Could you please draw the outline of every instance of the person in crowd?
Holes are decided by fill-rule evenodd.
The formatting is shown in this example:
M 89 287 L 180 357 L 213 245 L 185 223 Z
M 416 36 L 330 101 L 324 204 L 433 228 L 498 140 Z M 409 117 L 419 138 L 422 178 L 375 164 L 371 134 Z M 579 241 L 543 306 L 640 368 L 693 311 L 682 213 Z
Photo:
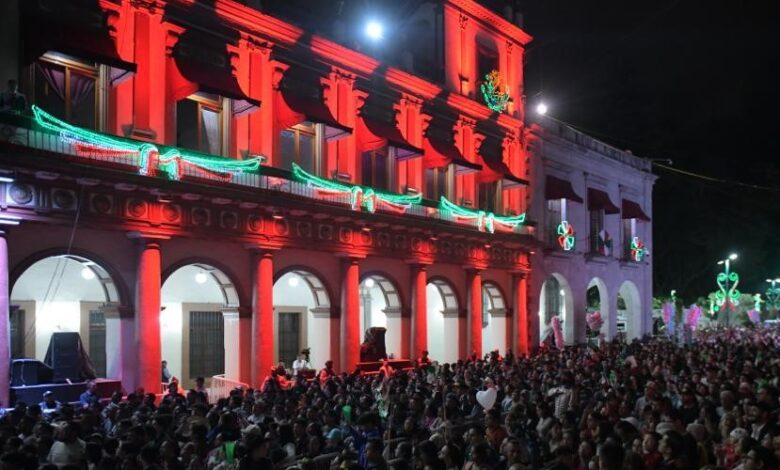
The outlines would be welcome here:
M 166 384 L 169 383 L 173 376 L 169 370 L 168 368 L 168 364 L 166 360 L 162 360 L 161 365 L 161 382 Z
M 46 414 L 58 411 L 60 411 L 61 403 L 55 399 L 53 391 L 45 391 L 43 394 L 43 400 L 39 404 L 41 411 Z
M 86 387 L 86 391 L 81 394 L 79 399 L 81 407 L 84 408 L 90 407 L 99 404 L 99 398 L 97 394 L 97 385 L 95 381 L 88 381 Z
M 185 399 L 172 376 L 168 393 L 160 397 L 137 389 L 124 398 L 118 393 L 106 404 L 98 402 L 92 383 L 77 405 L 52 403 L 48 393 L 39 405 L 18 404 L 0 416 L 0 468 L 27 469 L 43 464 L 58 468 L 200 470 L 323 468 L 454 470 L 599 469 L 678 470 L 708 468 L 739 470 L 778 468 L 780 449 L 778 379 L 780 371 L 780 327 L 771 326 L 693 331 L 692 344 L 679 345 L 664 337 L 625 342 L 604 342 L 595 349 L 583 346 L 544 350 L 521 358 L 506 353 L 500 360 L 494 354 L 447 364 L 416 365 L 412 370 L 396 370 L 385 378 L 357 373 L 337 375 L 330 360 L 314 381 L 299 377 L 290 388 L 281 386 L 278 376 L 287 372 L 275 366 L 266 387 L 233 390 L 227 395 L 204 399 L 196 392 L 205 385 L 198 380 Z M 497 390 L 493 406 L 479 404 L 475 394 L 486 386 Z
M 297 378 L 299 371 L 311 369 L 311 365 L 308 359 L 308 354 L 307 350 L 302 350 L 296 359 L 292 364 L 293 376 Z

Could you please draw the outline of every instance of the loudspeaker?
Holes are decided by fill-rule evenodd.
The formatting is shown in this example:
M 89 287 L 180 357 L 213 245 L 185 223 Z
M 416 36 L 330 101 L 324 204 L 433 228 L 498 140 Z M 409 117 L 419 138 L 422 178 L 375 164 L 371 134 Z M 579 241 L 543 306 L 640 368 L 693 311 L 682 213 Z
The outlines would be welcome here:
M 61 381 L 70 380 L 76 382 L 81 380 L 80 337 L 78 333 L 72 332 L 59 332 L 52 334 L 49 347 L 50 357 L 50 364 L 54 371 L 54 381 Z
M 11 386 L 35 385 L 51 383 L 53 378 L 53 371 L 45 364 L 35 359 L 15 359 L 12 361 L 11 374 Z

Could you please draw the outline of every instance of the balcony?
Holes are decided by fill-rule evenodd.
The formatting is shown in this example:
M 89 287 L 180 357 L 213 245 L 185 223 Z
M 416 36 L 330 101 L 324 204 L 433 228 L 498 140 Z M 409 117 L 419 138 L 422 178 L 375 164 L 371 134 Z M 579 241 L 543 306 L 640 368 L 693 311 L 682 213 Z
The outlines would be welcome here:
M 60 159 L 78 165 L 88 165 L 156 180 L 183 181 L 210 186 L 225 186 L 252 191 L 266 191 L 331 205 L 346 207 L 358 212 L 385 213 L 444 222 L 482 232 L 514 234 L 528 236 L 534 234 L 534 223 L 525 220 L 524 216 L 502 216 L 487 212 L 460 207 L 443 199 L 439 201 L 428 200 L 421 197 L 375 191 L 367 187 L 320 178 L 297 169 L 293 172 L 262 165 L 262 157 L 237 160 L 81 129 L 58 120 L 35 107 L 34 116 L 0 113 L 0 146 L 10 146 L 30 149 L 48 158 Z

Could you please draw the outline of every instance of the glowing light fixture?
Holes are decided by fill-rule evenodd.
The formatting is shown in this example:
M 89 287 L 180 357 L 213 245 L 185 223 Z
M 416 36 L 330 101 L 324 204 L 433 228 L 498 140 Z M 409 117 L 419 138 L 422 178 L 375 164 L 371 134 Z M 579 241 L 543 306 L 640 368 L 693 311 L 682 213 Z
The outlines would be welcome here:
M 383 39 L 384 32 L 384 28 L 382 24 L 375 20 L 370 20 L 366 25 L 365 29 L 365 33 L 370 39 L 375 40 L 379 40 Z
M 300 281 L 298 276 L 296 275 L 292 275 L 288 280 L 288 285 L 291 287 L 296 287 L 298 286 Z
M 536 112 L 541 115 L 545 115 L 547 113 L 548 109 L 547 105 L 545 103 L 541 102 L 537 104 L 536 108 Z
M 91 280 L 95 278 L 96 276 L 93 270 L 88 267 L 84 267 L 81 271 L 81 275 L 83 279 L 87 280 Z
M 370 288 L 374 287 L 375 283 L 375 281 L 371 278 L 367 278 L 364 282 L 365 287 Z
M 738 257 L 739 256 L 735 253 L 733 253 L 729 255 L 729 260 L 736 260 Z
M 198 272 L 195 276 L 195 281 L 199 284 L 204 284 L 207 280 L 208 279 L 206 273 L 202 272 Z

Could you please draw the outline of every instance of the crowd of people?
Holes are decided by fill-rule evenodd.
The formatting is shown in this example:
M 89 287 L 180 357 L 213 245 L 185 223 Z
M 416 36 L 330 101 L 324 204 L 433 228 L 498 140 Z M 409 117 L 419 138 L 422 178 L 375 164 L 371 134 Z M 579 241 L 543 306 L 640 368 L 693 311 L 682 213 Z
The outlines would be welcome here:
M 41 404 L 19 404 L 0 417 L 0 469 L 111 469 L 221 470 L 244 469 L 421 469 L 426 470 L 541 469 L 775 469 L 780 468 L 780 428 L 778 424 L 780 373 L 780 329 L 767 327 L 753 330 L 730 329 L 699 332 L 692 344 L 677 344 L 662 336 L 632 342 L 542 350 L 530 357 L 499 356 L 495 351 L 484 358 L 443 365 L 422 360 L 410 371 L 386 369 L 378 375 L 338 374 L 328 369 L 311 378 L 293 377 L 284 389 L 267 383 L 256 390 L 234 390 L 229 397 L 210 405 L 204 386 L 182 393 L 174 381 L 165 397 L 131 392 L 126 398 L 117 392 L 107 404 L 86 395 L 79 404 L 60 404 L 48 395 Z M 495 391 L 494 405 L 477 398 L 478 393 L 491 394 Z

